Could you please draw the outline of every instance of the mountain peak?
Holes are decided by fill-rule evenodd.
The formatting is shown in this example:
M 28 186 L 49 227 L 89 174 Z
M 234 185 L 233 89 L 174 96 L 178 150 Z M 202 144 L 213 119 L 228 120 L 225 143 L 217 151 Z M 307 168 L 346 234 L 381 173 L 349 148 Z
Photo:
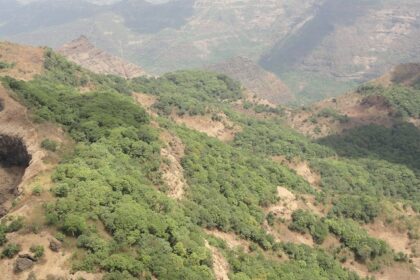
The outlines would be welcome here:
M 132 78 L 146 75 L 146 72 L 142 68 L 119 57 L 108 53 L 105 51 L 96 47 L 85 35 L 81 35 L 81 36 L 59 48 L 57 51 L 73 62 L 80 65 L 85 68 L 99 74 L 108 74 L 120 76 L 126 78 Z

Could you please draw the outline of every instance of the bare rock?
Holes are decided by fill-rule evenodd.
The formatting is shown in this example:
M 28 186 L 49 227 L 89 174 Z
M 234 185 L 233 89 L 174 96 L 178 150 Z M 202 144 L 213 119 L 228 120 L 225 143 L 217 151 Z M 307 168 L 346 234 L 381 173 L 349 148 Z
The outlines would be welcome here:
M 50 242 L 49 247 L 53 252 L 57 252 L 61 249 L 62 245 L 63 244 L 59 241 L 55 239 L 51 239 Z
M 38 261 L 37 260 L 35 256 L 33 254 L 29 253 L 21 253 L 20 255 L 19 253 L 19 258 L 25 258 L 30 260 L 34 262 Z
M 26 258 L 18 257 L 15 263 L 14 267 L 14 271 L 15 273 L 19 273 L 29 269 L 33 267 L 34 263 L 35 262 L 28 258 Z
M 68 59 L 77 64 L 96 73 L 103 74 L 108 74 L 120 76 L 126 78 L 132 78 L 146 75 L 146 73 L 143 69 L 136 65 L 95 47 L 85 36 L 82 36 L 77 39 L 61 47 L 58 51 Z

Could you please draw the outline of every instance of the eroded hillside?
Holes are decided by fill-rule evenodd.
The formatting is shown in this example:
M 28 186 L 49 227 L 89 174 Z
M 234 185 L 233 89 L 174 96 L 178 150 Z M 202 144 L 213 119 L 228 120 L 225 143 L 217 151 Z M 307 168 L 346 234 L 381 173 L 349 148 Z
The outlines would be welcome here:
M 405 126 L 397 127 L 393 133 L 384 126 L 365 130 L 337 141 L 326 139 L 316 142 L 298 133 L 284 122 L 284 110 L 255 103 L 247 97 L 241 85 L 226 75 L 203 71 L 179 71 L 156 77 L 142 77 L 130 79 L 95 74 L 72 63 L 50 50 L 44 50 L 41 75 L 26 81 L 17 76 L 2 78 L 3 88 L 0 117 L 14 104 L 23 118 L 15 118 L 30 129 L 23 131 L 38 141 L 34 145 L 42 154 L 40 162 L 49 167 L 42 172 L 35 172 L 28 182 L 23 181 L 23 192 L 15 200 L 0 226 L 1 259 L 0 272 L 9 279 L 83 278 L 88 279 L 279 279 L 287 280 L 328 279 L 358 280 L 365 276 L 373 276 L 377 279 L 416 279 L 419 275 L 419 156 L 417 131 Z M 31 167 L 37 154 L 24 134 L 22 138 L 32 159 L 27 170 Z M 63 138 L 53 138 L 46 127 L 60 131 Z M 369 136 L 369 146 L 365 147 L 362 140 Z M 404 108 L 410 115 L 415 108 Z M 375 92 L 378 88 L 364 88 Z
M 219 64 L 211 65 L 205 69 L 225 74 L 239 81 L 245 87 L 249 90 L 249 95 L 252 97 L 256 96 L 258 98 L 266 100 L 274 104 L 285 104 L 291 102 L 294 98 L 294 97 L 289 88 L 278 78 L 274 74 L 264 70 L 254 62 L 246 58 L 238 57 L 227 60 Z
M 64 56 L 69 60 L 97 74 L 105 74 L 121 76 L 127 79 L 146 75 L 146 72 L 137 65 L 127 62 L 120 58 L 107 53 L 106 52 L 95 47 L 85 36 L 82 36 L 64 45 L 58 49 L 58 52 Z
M 420 94 L 418 88 L 418 82 L 419 68 L 417 64 L 400 65 L 390 72 L 382 77 L 362 86 L 355 93 L 349 93 L 339 97 L 325 100 L 314 104 L 288 113 L 288 121 L 293 127 L 301 132 L 314 138 L 319 138 L 344 132 L 359 127 L 370 125 L 377 125 L 389 128 L 400 123 L 405 122 L 412 123 L 414 126 L 419 127 L 420 119 L 418 103 Z

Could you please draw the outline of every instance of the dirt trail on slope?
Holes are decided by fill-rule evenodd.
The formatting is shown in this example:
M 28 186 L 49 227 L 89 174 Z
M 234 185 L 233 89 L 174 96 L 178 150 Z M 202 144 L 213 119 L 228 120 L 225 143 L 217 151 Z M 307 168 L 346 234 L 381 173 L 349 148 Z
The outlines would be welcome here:
M 297 160 L 288 161 L 284 156 L 275 156 L 271 158 L 280 164 L 288 166 L 290 169 L 294 170 L 297 174 L 303 178 L 313 187 L 319 190 L 321 181 L 321 176 L 317 173 L 311 169 L 309 164 L 307 161 Z
M 249 248 L 252 242 L 242 239 L 235 234 L 233 233 L 228 233 L 213 229 L 211 230 L 205 230 L 206 233 L 222 240 L 226 242 L 226 244 L 229 249 L 242 248 L 245 252 L 249 252 Z
M 181 199 L 184 195 L 187 184 L 186 185 L 186 180 L 184 177 L 184 171 L 181 165 L 181 160 L 184 155 L 185 146 L 179 138 L 175 136 L 168 132 L 163 132 L 160 137 L 167 146 L 161 149 L 161 155 L 164 160 L 161 165 L 161 170 L 163 179 L 169 188 L 168 195 L 175 199 Z
M 279 199 L 280 199 L 278 203 L 267 208 L 266 207 L 266 212 L 269 213 L 273 213 L 276 217 L 280 217 L 287 220 L 290 220 L 293 212 L 298 209 L 298 202 L 294 194 L 287 189 L 282 187 L 278 187 L 277 190 L 278 195 Z
M 231 121 L 228 118 L 224 113 L 220 113 L 217 115 L 219 120 L 213 119 L 210 115 L 198 116 L 188 116 L 190 115 L 179 116 L 175 114 L 171 116 L 174 121 L 178 124 L 184 125 L 189 128 L 206 134 L 211 137 L 215 137 L 222 141 L 226 142 L 231 141 L 235 138 L 236 133 L 240 132 L 242 130 L 240 126 L 236 125 Z
M 205 242 L 206 247 L 211 251 L 213 259 L 213 269 L 217 280 L 229 280 L 228 274 L 230 269 L 229 263 L 227 261 L 218 249 L 210 245 L 209 244 L 207 240 Z
M 141 93 L 133 93 L 133 96 L 136 102 L 142 106 L 149 114 L 156 117 L 158 115 L 152 109 L 153 105 L 156 103 L 157 99 L 157 97 L 152 95 Z

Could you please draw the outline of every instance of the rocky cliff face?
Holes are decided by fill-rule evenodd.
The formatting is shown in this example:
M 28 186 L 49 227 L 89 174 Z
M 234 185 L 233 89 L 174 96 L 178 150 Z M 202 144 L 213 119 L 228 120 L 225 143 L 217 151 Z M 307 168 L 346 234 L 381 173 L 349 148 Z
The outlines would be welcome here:
M 136 65 L 128 62 L 116 56 L 114 56 L 102 50 L 95 47 L 85 36 L 82 36 L 77 39 L 61 47 L 58 51 L 60 53 L 66 57 L 71 61 L 82 66 L 83 67 L 99 74 L 110 74 L 120 76 L 126 78 L 132 78 L 146 75 L 146 73 L 143 69 Z
M 251 60 L 243 57 L 235 57 L 224 62 L 206 67 L 207 69 L 225 74 L 241 82 L 244 87 L 249 90 L 252 95 L 269 101 L 274 104 L 284 104 L 293 100 L 293 95 L 285 84 L 274 74 L 265 70 Z
M 307 22 L 299 31 L 292 34 L 285 40 L 280 40 L 277 44 L 265 57 L 262 62 L 266 67 L 280 74 L 292 70 L 321 73 L 343 80 L 350 80 L 365 81 L 378 76 L 397 63 L 416 61 L 420 59 L 420 48 L 416 38 L 420 35 L 420 3 L 413 1 L 406 1 L 402 4 L 396 1 L 358 1 L 331 0 L 324 3 L 313 19 Z
M 303 24 L 313 13 L 321 0 L 288 0 L 284 1 L 270 0 L 248 0 L 244 1 L 232 0 L 178 0 L 163 4 L 151 6 L 144 1 L 125 1 L 109 6 L 90 8 L 87 16 L 76 14 L 73 20 L 59 21 L 40 27 L 41 18 L 32 18 L 24 31 L 17 30 L 12 34 L 0 28 L 0 36 L 18 42 L 57 47 L 82 34 L 87 35 L 100 48 L 118 55 L 122 48 L 126 57 L 147 68 L 149 72 L 161 73 L 182 68 L 198 67 L 219 62 L 235 56 L 245 56 L 257 61 L 261 54 L 272 46 L 275 42 Z M 47 5 L 17 8 L 13 13 L 19 14 L 20 10 L 26 11 L 30 9 L 36 11 Z M 6 19 L 9 25 L 13 25 L 13 18 Z
M 61 2 L 55 13 L 64 15 L 62 20 L 58 15 L 56 20 L 43 24 L 44 13 L 38 11 L 46 8 L 48 0 L 43 4 L 12 7 L 8 14 L 26 14 L 24 28 L 11 29 L 15 24 L 14 17 L 4 16 L 0 36 L 14 41 L 56 47 L 82 34 L 86 34 L 100 48 L 115 55 L 123 53 L 125 58 L 144 67 L 148 72 L 157 74 L 184 68 L 195 68 L 218 63 L 239 56 L 247 57 L 280 77 L 294 93 L 301 93 L 309 100 L 314 100 L 311 96 L 328 96 L 361 81 L 366 81 L 379 76 L 392 66 L 406 62 L 420 61 L 420 46 L 417 41 L 420 34 L 420 2 L 415 0 L 353 0 L 287 0 L 283 1 L 273 0 L 176 0 L 154 6 L 146 1 L 125 1 L 107 6 L 86 5 L 89 14 L 78 10 L 73 13 L 63 12 L 65 2 Z M 349 83 L 337 90 L 337 82 Z

